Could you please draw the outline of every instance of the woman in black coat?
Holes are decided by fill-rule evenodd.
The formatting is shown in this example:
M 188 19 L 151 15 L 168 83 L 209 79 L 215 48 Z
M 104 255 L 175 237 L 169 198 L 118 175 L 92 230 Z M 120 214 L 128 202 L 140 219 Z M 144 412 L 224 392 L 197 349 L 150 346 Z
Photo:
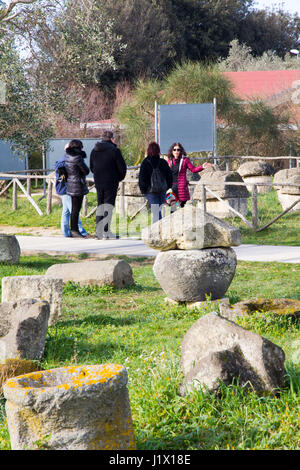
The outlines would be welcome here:
M 164 203 L 167 190 L 172 187 L 172 173 L 167 162 L 162 158 L 160 156 L 160 148 L 159 144 L 155 142 L 151 142 L 148 147 L 146 156 L 141 165 L 139 175 L 139 186 L 142 193 L 149 203 L 152 213 L 154 223 L 161 219 L 162 217 L 161 209 Z M 160 190 L 153 190 L 151 187 L 152 174 L 154 169 L 159 169 L 159 174 L 160 172 L 162 186 Z
M 65 162 L 65 166 L 67 173 L 66 190 L 68 195 L 70 195 L 72 199 L 71 224 L 71 237 L 78 238 L 84 238 L 79 231 L 78 226 L 78 219 L 83 200 L 83 196 L 89 192 L 86 181 L 86 177 L 89 173 L 89 169 L 84 160 L 86 157 L 86 153 L 82 150 L 83 146 L 82 141 L 75 139 L 70 141 L 66 149 Z

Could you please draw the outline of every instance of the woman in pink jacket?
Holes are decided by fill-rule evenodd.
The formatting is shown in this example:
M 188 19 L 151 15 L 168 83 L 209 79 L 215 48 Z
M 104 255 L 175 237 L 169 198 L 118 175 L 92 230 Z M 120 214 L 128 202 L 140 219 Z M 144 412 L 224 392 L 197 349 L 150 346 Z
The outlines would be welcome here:
M 202 170 L 211 166 L 211 164 L 207 162 L 200 166 L 196 167 L 192 164 L 190 160 L 186 155 L 186 153 L 183 147 L 180 143 L 173 143 L 168 152 L 168 161 L 173 177 L 172 191 L 175 193 L 180 203 L 180 207 L 183 207 L 190 198 L 190 196 L 186 174 L 188 168 L 191 172 L 196 173 L 202 171 Z

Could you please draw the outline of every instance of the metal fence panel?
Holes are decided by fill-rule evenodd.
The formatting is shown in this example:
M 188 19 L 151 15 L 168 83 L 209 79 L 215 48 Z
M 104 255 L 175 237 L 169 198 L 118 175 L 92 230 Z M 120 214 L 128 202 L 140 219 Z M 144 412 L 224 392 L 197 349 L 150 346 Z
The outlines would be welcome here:
M 203 103 L 199 104 L 183 104 L 159 105 L 159 142 L 161 149 L 161 153 L 166 154 L 173 142 L 180 142 L 188 153 L 204 151 L 213 151 L 214 143 L 214 107 L 213 103 Z
M 0 172 L 15 172 L 22 171 L 26 169 L 26 157 L 24 154 L 24 158 L 20 158 L 12 151 L 10 143 L 6 141 L 0 140 Z
M 66 139 L 48 139 L 48 148 L 46 154 L 46 158 L 45 167 L 48 169 L 54 169 L 56 161 L 57 161 L 63 157 L 65 152 L 64 149 L 65 145 L 70 142 L 71 138 Z M 94 147 L 95 143 L 99 141 L 99 139 L 81 138 L 83 145 L 83 149 L 87 155 L 85 162 L 90 168 L 90 154 Z M 92 175 L 91 171 L 88 177 L 93 177 L 93 173 Z

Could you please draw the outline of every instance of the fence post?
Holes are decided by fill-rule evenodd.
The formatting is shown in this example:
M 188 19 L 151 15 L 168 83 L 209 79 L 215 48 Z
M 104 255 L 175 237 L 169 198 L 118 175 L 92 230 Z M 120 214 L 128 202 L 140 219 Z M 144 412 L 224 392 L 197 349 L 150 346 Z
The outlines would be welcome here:
M 27 177 L 27 191 L 30 196 L 31 196 L 31 179 L 30 175 L 28 176 Z
M 202 184 L 201 193 L 201 207 L 203 211 L 204 214 L 206 214 L 206 189 L 204 184 Z
M 125 216 L 125 182 L 123 181 L 122 180 L 121 185 L 120 191 L 121 205 L 120 203 L 121 209 L 121 217 L 124 218 Z
M 231 171 L 231 160 L 232 159 L 228 158 L 225 160 L 226 166 L 226 170 L 227 172 Z
M 88 196 L 84 195 L 82 207 L 82 213 L 83 217 L 86 217 L 87 213 L 87 197 Z
M 252 190 L 252 224 L 254 228 L 255 229 L 256 229 L 258 225 L 258 214 L 257 195 L 257 185 L 253 185 Z
M 13 211 L 16 211 L 17 209 L 17 184 L 15 179 L 13 179 L 13 186 L 12 203 L 12 207 Z
M 50 179 L 48 183 L 47 201 L 47 215 L 49 215 L 51 213 L 52 209 L 52 182 Z

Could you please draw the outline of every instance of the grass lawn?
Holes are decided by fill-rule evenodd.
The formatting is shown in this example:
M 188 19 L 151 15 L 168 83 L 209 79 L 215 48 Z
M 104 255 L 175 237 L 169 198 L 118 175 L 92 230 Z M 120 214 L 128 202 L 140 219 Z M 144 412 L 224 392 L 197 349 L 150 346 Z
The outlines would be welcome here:
M 264 336 L 283 348 L 286 355 L 287 385 L 277 397 L 258 395 L 254 392 L 247 392 L 237 384 L 223 388 L 220 396 L 198 392 L 182 398 L 176 393 L 182 377 L 179 368 L 180 348 L 184 334 L 196 320 L 210 310 L 189 310 L 182 306 L 171 306 L 165 303 L 163 293 L 153 274 L 152 268 L 153 260 L 140 258 L 124 258 L 132 265 L 136 285 L 122 289 L 91 287 L 80 288 L 71 282 L 65 286 L 63 294 L 63 316 L 57 325 L 49 327 L 42 367 L 47 369 L 61 366 L 83 364 L 119 363 L 127 367 L 129 378 L 128 386 L 138 449 L 172 450 L 219 449 L 297 449 L 299 445 L 299 393 L 300 385 L 299 328 L 296 323 L 268 312 L 263 316 L 257 313 L 243 318 L 242 326 Z M 256 296 L 275 298 L 283 297 L 300 299 L 299 274 L 300 265 L 279 263 L 259 263 L 239 262 L 236 273 L 227 295 L 232 303 Z M 54 263 L 72 261 L 69 258 L 22 257 L 19 266 L 0 265 L 0 277 L 13 275 L 42 274 Z M 9 436 L 5 420 L 4 398 L 0 402 L 0 450 L 10 449 Z
M 300 212 L 289 212 L 268 228 L 260 232 L 255 232 L 251 229 L 242 221 L 238 217 L 227 219 L 230 224 L 238 226 L 241 232 L 243 244 L 282 245 L 287 245 L 296 246 L 300 245 Z M 19 227 L 42 227 L 59 229 L 61 209 L 59 206 L 53 206 L 53 212 L 49 215 L 39 216 L 31 204 L 23 197 L 18 198 L 18 211 L 12 211 L 12 205 L 11 196 L 7 198 L 0 197 L 0 225 L 7 225 Z M 141 231 L 147 224 L 151 223 L 151 214 L 145 209 L 132 220 L 128 217 L 122 218 L 114 212 L 112 223 L 112 230 L 124 237 L 140 237 Z M 258 196 L 258 201 L 259 227 L 261 227 L 281 213 L 282 209 L 277 197 L 276 191 L 273 191 L 267 194 Z M 95 235 L 96 225 L 96 217 L 94 213 L 91 217 L 87 218 L 82 217 L 83 225 L 89 233 Z M 88 198 L 88 213 L 97 205 L 95 193 L 89 193 Z M 38 202 L 39 196 L 33 196 L 45 215 L 46 213 L 46 200 L 45 198 Z M 247 218 L 251 222 L 251 197 L 247 206 L 249 206 Z M 170 208 L 166 208 L 167 213 Z

